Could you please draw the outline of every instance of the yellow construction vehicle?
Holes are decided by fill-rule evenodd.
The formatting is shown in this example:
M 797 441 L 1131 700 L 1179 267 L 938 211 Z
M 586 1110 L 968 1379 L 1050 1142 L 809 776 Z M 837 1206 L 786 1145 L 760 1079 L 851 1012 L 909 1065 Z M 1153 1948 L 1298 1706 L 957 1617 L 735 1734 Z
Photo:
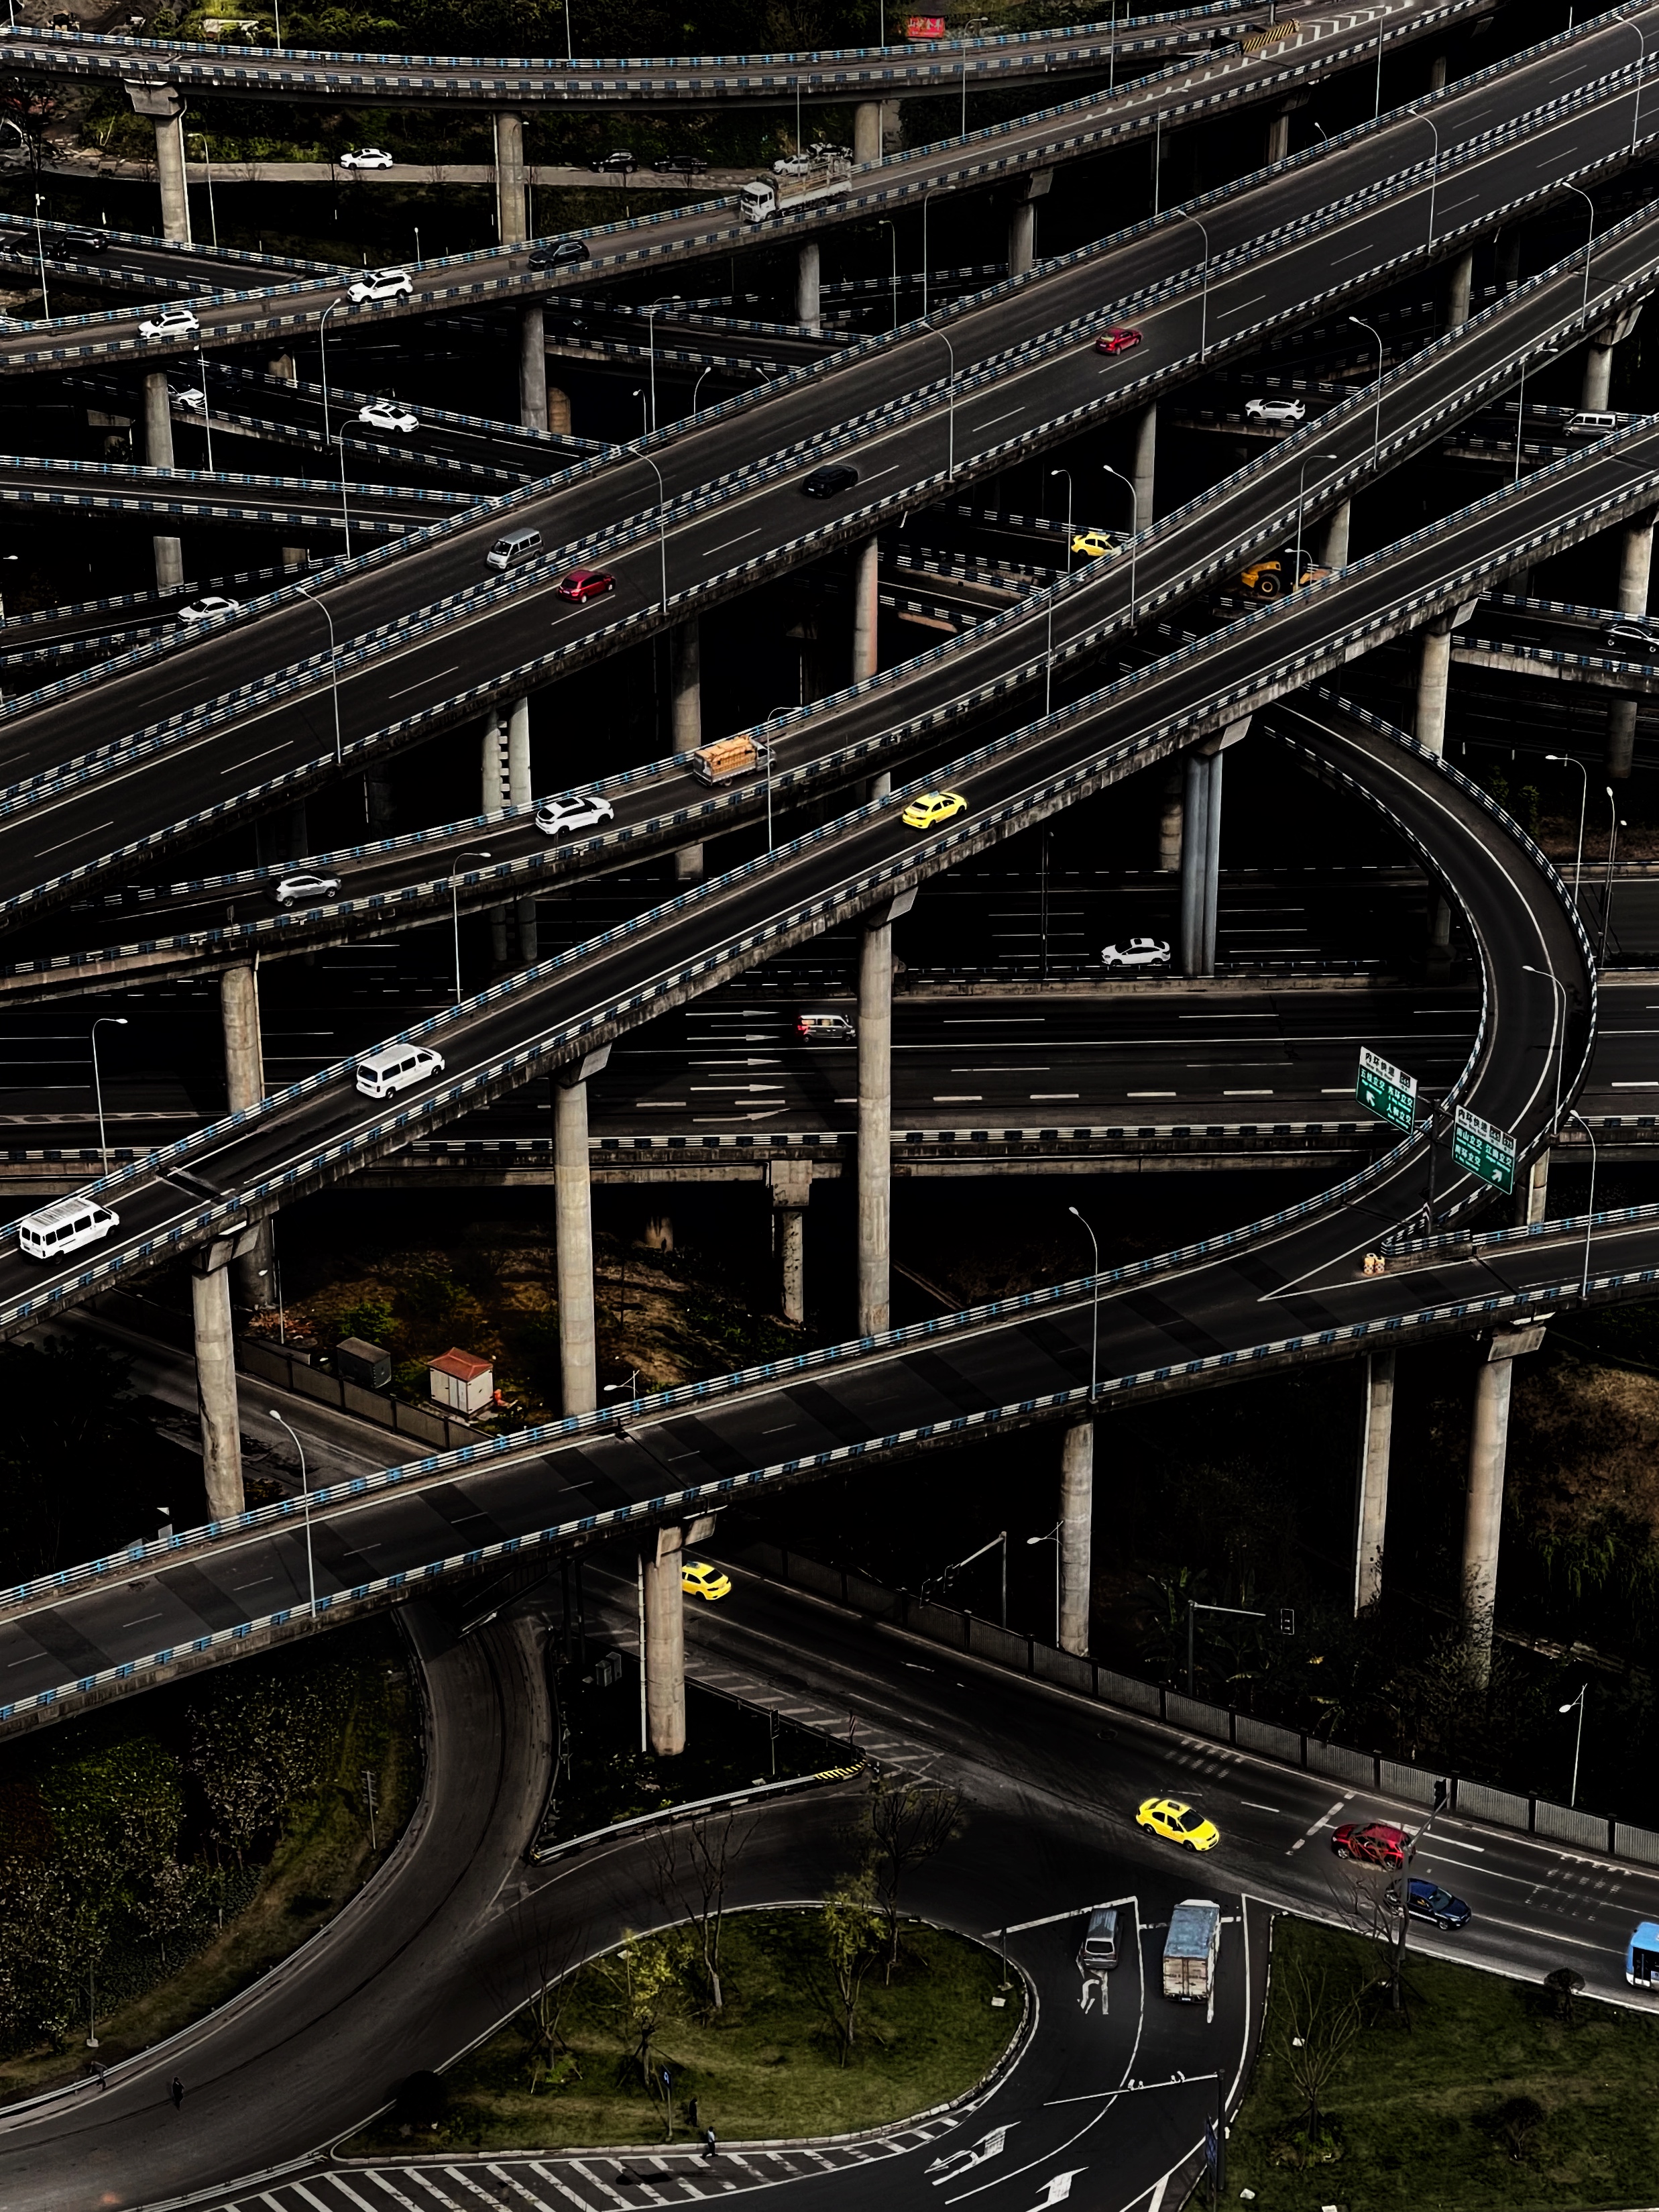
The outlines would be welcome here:
M 1276 599 L 1292 588 L 1288 580 L 1295 562 L 1273 557 L 1250 563 L 1240 574 L 1239 588 L 1249 597 L 1261 600 Z M 1304 556 L 1295 589 L 1327 579 L 1333 573 L 1329 566 L 1311 562 Z

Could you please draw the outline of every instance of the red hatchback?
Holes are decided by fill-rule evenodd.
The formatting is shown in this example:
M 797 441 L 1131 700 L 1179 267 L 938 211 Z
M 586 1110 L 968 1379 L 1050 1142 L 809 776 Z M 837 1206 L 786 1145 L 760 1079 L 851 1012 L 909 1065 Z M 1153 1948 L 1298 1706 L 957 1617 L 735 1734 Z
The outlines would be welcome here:
M 1137 328 L 1120 327 L 1109 331 L 1097 339 L 1097 350 L 1106 355 L 1115 355 L 1127 351 L 1141 343 L 1142 334 Z
M 1404 1866 L 1413 1839 L 1406 1831 L 1387 1823 L 1347 1824 L 1335 1830 L 1332 1838 L 1332 1849 L 1340 1858 L 1358 1859 L 1395 1869 Z
M 617 579 L 609 572 L 579 568 L 569 573 L 556 586 L 556 594 L 578 604 L 608 593 L 616 587 Z

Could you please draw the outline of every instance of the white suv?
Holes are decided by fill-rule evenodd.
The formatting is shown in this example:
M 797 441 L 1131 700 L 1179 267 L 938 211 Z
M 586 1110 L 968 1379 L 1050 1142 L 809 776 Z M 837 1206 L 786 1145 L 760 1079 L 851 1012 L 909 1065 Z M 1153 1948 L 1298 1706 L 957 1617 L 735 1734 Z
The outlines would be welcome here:
M 1254 422 L 1279 427 L 1292 427 L 1303 423 L 1306 416 L 1306 403 L 1300 398 L 1251 398 L 1247 404 L 1245 412 L 1248 420 Z
M 346 288 L 349 297 L 354 304 L 411 296 L 414 289 L 409 273 L 400 267 L 380 270 L 365 270 L 349 282 Z
M 1170 960 L 1170 947 L 1169 942 L 1148 937 L 1135 937 L 1119 944 L 1109 945 L 1103 948 L 1102 955 L 1103 963 L 1108 973 L 1119 972 L 1126 969 L 1168 969 Z
M 146 340 L 167 339 L 197 335 L 201 326 L 190 306 L 185 301 L 167 302 L 152 313 L 139 325 L 140 336 Z
M 365 404 L 360 410 L 357 419 L 360 423 L 386 431 L 406 434 L 413 432 L 418 426 L 416 416 L 406 407 L 392 399 L 382 398 Z

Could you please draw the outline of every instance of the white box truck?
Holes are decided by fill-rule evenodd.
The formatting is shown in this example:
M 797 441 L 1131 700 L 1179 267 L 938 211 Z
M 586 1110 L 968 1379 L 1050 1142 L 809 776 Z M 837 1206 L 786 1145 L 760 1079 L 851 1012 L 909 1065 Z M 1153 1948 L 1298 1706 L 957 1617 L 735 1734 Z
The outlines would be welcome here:
M 1184 2002 L 1208 2002 L 1213 1990 L 1220 1936 L 1221 1914 L 1219 1905 L 1210 1900 L 1195 1899 L 1181 1901 L 1173 1910 L 1163 1958 L 1163 1986 L 1164 1996 Z

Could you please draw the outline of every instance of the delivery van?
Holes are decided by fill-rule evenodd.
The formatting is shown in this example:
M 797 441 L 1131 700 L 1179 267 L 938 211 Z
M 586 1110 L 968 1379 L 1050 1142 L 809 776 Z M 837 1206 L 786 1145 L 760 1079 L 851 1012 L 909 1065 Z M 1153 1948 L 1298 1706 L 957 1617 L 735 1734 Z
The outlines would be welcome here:
M 26 1255 L 37 1260 L 55 1261 L 80 1248 L 100 1241 L 118 1224 L 118 1215 L 83 1195 L 73 1195 L 57 1200 L 18 1221 L 19 1245 Z
M 428 1074 L 444 1072 L 445 1061 L 436 1051 L 409 1042 L 385 1046 L 363 1056 L 357 1063 L 356 1079 L 357 1090 L 374 1099 L 384 1098 L 422 1082 Z

